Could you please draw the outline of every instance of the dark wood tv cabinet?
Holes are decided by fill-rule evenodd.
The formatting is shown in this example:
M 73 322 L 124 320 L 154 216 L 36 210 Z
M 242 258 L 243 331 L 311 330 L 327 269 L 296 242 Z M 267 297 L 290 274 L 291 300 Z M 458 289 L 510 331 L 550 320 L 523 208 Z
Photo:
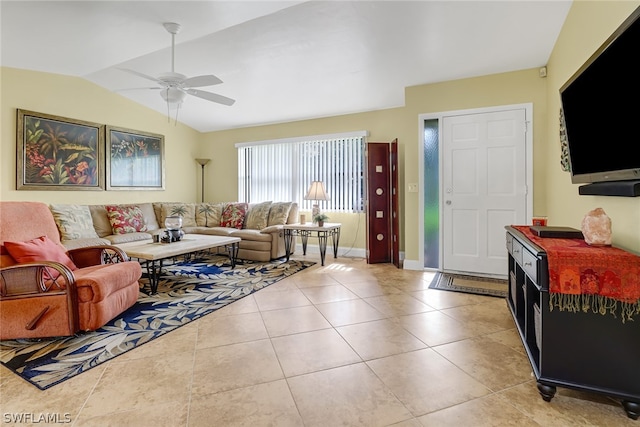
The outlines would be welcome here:
M 603 394 L 620 401 L 629 418 L 638 419 L 640 412 L 640 317 L 623 322 L 621 317 L 610 312 L 578 311 L 562 310 L 550 304 L 548 259 L 545 250 L 533 242 L 523 233 L 513 227 L 506 227 L 506 244 L 508 252 L 509 288 L 507 303 L 513 317 L 536 378 L 538 391 L 545 401 L 551 401 L 556 392 L 556 386 Z

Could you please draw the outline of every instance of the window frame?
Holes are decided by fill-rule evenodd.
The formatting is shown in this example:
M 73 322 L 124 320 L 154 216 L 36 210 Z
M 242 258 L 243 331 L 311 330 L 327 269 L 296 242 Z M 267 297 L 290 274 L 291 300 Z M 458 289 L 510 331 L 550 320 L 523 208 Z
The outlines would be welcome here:
M 355 213 L 363 213 L 365 208 L 365 182 L 367 131 L 350 132 L 238 143 L 234 145 L 238 151 L 238 200 L 250 203 L 256 203 L 269 200 L 278 201 L 286 200 L 296 202 L 301 210 L 311 210 L 313 204 L 318 203 L 322 210 Z M 251 192 L 252 176 L 268 170 L 279 170 L 287 172 L 279 176 L 268 176 L 265 180 L 280 188 L 276 190 L 255 195 Z M 315 201 L 303 199 L 309 186 L 315 179 L 323 182 L 331 200 L 327 201 Z M 265 148 L 263 161 L 258 162 L 252 158 L 261 148 Z M 274 152 L 278 152 L 287 157 L 280 163 L 280 157 L 274 156 Z M 312 159 L 307 153 L 314 152 L 321 153 Z M 286 183 L 291 183 L 287 188 L 283 187 Z M 340 161 L 332 161 L 332 157 Z

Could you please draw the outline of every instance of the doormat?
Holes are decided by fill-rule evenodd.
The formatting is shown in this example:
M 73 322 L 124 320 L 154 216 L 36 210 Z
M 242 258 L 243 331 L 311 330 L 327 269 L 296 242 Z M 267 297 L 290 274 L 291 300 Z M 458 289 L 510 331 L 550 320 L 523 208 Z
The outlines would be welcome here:
M 508 293 L 508 284 L 507 280 L 480 277 L 445 273 L 437 273 L 429 286 L 430 289 L 434 289 L 475 294 L 482 295 L 505 298 Z

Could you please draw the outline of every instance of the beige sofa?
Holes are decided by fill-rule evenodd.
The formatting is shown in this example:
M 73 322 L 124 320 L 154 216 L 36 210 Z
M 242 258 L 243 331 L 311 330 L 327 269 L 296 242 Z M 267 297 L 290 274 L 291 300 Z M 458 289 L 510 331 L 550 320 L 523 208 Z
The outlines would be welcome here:
M 247 210 L 240 222 L 235 223 L 236 227 L 223 226 L 225 209 L 243 204 L 236 202 L 208 203 L 176 203 L 159 202 L 151 203 L 112 205 L 49 205 L 59 229 L 62 243 L 67 249 L 71 249 L 105 243 L 115 245 L 135 241 L 151 239 L 153 235 L 164 231 L 164 221 L 167 216 L 181 216 L 183 220 L 182 230 L 187 234 L 201 234 L 240 237 L 238 258 L 256 261 L 268 261 L 286 256 L 285 250 L 283 225 L 297 222 L 298 208 L 297 203 L 285 202 L 267 202 L 247 205 Z M 113 206 L 141 213 L 144 224 L 143 231 L 136 231 L 132 228 L 125 230 L 116 230 L 109 209 L 113 210 Z

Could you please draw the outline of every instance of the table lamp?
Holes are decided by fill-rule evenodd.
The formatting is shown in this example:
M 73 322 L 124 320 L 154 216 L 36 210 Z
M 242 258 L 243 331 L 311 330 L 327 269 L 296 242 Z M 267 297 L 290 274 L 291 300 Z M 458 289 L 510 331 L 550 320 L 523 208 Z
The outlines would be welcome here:
M 322 181 L 313 181 L 310 186 L 306 195 L 304 198 L 306 200 L 312 200 L 316 201 L 323 200 L 330 200 L 330 196 L 326 193 L 324 185 Z M 320 212 L 319 203 L 314 203 L 312 209 L 312 221 Z

